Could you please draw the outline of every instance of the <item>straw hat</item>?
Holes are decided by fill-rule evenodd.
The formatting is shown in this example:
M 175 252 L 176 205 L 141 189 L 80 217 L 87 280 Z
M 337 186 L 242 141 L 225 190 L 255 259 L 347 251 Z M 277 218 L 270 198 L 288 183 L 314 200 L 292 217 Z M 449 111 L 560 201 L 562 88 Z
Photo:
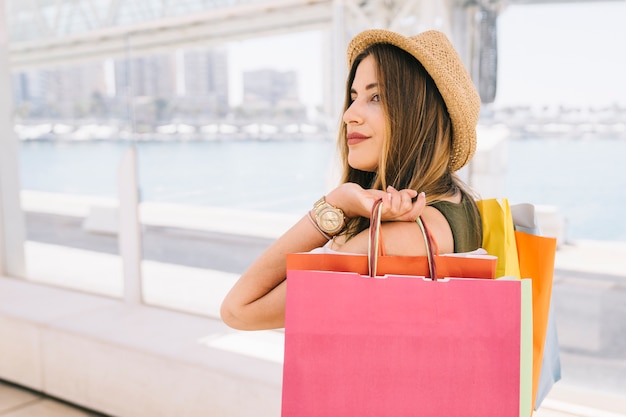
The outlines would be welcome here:
M 480 98 L 469 74 L 463 64 L 462 60 L 444 33 L 432 30 L 410 37 L 406 37 L 397 33 L 380 29 L 375 29 L 362 32 L 354 37 L 348 46 L 347 53 L 350 68 L 356 57 L 373 44 L 391 44 L 413 55 L 424 67 L 434 81 L 445 103 L 451 118 L 453 130 L 453 150 L 449 166 L 452 171 L 456 171 L 466 165 L 474 155 L 476 144 L 476 127 L 478 122 L 480 107 Z

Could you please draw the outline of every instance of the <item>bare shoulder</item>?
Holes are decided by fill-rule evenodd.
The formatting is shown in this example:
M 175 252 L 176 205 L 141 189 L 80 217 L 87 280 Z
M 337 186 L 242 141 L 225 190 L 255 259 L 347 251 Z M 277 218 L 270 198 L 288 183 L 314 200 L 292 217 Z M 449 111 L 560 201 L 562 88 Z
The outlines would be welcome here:
M 433 207 L 427 206 L 422 213 L 422 218 L 424 223 L 434 238 L 437 244 L 440 253 L 454 253 L 454 241 L 452 231 L 448 222 L 441 212 Z
M 382 230 L 386 255 L 413 256 L 421 256 L 426 254 L 424 239 L 417 222 L 387 222 L 382 225 Z
M 389 222 L 383 224 L 384 243 L 387 255 L 397 255 L 418 256 L 426 254 L 425 244 L 423 235 L 417 223 L 411 222 Z M 454 243 L 451 229 L 445 217 L 437 209 L 430 207 L 426 207 L 422 213 L 422 220 L 435 240 L 440 253 L 450 253 L 454 251 Z
M 386 254 L 401 256 L 421 256 L 426 254 L 424 239 L 417 222 L 384 222 L 381 229 Z M 454 251 L 454 243 L 451 229 L 446 219 L 436 208 L 426 207 L 422 214 L 422 218 L 436 242 L 440 253 L 450 253 Z M 331 246 L 333 250 L 350 253 L 367 253 L 368 248 L 369 228 L 354 237 L 346 241 L 342 236 L 335 238 Z
M 423 238 L 418 225 L 414 222 L 384 222 L 381 227 L 381 233 L 383 238 L 385 251 L 386 255 L 416 256 L 425 254 L 425 248 Z M 331 247 L 333 249 L 341 252 L 366 254 L 368 250 L 369 230 L 368 228 L 352 238 L 346 241 L 341 237 L 335 239 Z

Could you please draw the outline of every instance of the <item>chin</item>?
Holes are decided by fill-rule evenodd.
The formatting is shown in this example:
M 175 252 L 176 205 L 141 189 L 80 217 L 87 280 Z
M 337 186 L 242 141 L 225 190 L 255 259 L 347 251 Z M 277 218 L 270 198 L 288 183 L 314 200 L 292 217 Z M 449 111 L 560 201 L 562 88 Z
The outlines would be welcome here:
M 348 154 L 348 164 L 351 168 L 362 171 L 369 172 L 375 172 L 377 171 L 379 160 L 373 160 L 370 158 L 362 158 L 358 156 L 365 156 L 363 155 L 358 155 L 353 152 Z

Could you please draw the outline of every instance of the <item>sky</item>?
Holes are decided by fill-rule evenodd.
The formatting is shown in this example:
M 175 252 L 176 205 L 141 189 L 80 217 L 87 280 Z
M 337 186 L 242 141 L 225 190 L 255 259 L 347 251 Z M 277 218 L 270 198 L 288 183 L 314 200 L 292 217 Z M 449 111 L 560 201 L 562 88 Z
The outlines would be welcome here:
M 605 106 L 616 103 L 626 106 L 626 1 L 589 1 L 585 2 L 507 6 L 501 13 L 498 23 L 498 86 L 495 104 L 504 106 L 517 104 Z M 298 72 L 300 100 L 310 106 L 321 104 L 324 65 L 328 65 L 322 53 L 323 35 L 319 30 L 269 38 L 229 43 L 230 68 L 231 74 L 239 74 L 243 71 L 266 68 L 272 68 L 283 71 L 294 70 Z M 231 103 L 236 104 L 242 101 L 242 87 L 236 77 L 231 77 Z
M 626 105 L 626 27 L 626 1 L 601 2 L 589 1 L 583 3 L 512 6 L 504 10 L 499 19 L 499 86 L 496 100 L 497 104 L 505 104 L 538 102 L 542 104 L 571 104 L 608 105 L 614 102 Z

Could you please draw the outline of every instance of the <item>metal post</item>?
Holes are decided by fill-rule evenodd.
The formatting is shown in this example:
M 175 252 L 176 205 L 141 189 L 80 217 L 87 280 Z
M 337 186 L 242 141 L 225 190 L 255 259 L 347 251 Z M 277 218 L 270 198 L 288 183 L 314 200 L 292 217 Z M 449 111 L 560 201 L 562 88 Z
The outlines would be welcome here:
M 142 256 L 141 227 L 139 217 L 139 199 L 136 150 L 134 146 L 125 151 L 118 173 L 119 213 L 118 243 L 123 266 L 124 286 L 124 301 L 129 304 L 142 304 L 142 289 L 141 264 Z
M 19 157 L 18 141 L 14 131 L 13 116 L 14 110 L 12 96 L 11 73 L 9 67 L 7 22 L 5 0 L 0 0 L 0 92 L 0 126 L 0 273 L 22 277 L 26 275 L 24 253 L 25 230 L 24 219 L 20 204 Z
M 333 13 L 331 33 L 330 37 L 331 43 L 330 48 L 327 50 L 330 55 L 330 84 L 331 86 L 330 95 L 327 99 L 327 107 L 325 110 L 328 112 L 331 119 L 335 124 L 332 128 L 336 128 L 340 118 L 340 112 L 343 106 L 346 69 L 346 62 L 345 53 L 347 45 L 346 36 L 345 13 L 345 7 L 344 0 L 333 0 Z

